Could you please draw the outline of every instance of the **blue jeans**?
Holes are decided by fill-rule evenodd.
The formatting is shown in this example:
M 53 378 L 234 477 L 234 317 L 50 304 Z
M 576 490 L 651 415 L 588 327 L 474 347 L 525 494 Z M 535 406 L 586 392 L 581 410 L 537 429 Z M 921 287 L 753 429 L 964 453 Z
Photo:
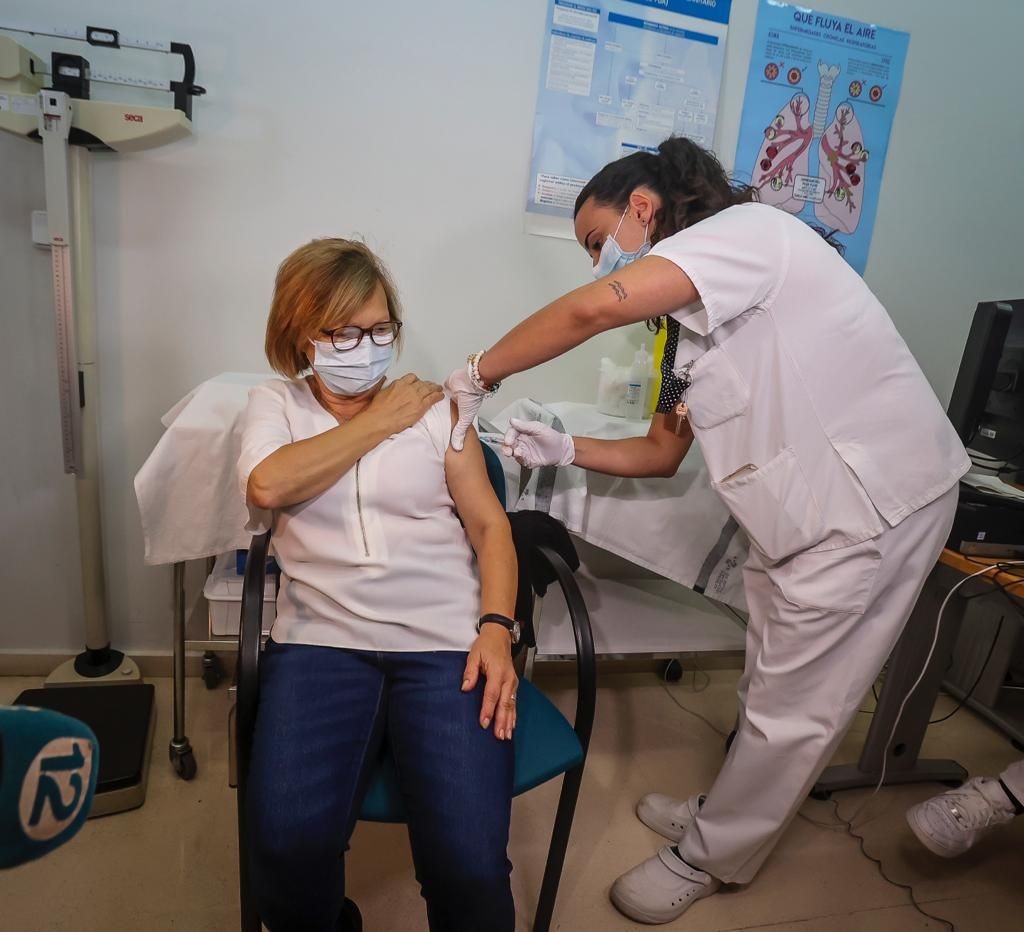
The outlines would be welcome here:
M 460 690 L 467 654 L 458 652 L 367 652 L 315 646 L 278 644 L 270 640 L 262 659 L 260 694 L 249 777 L 247 804 L 254 888 L 261 920 L 273 932 L 334 932 L 345 894 L 344 858 L 372 769 L 386 740 L 393 756 L 409 818 L 408 829 L 416 873 L 426 905 L 431 932 L 513 932 L 515 919 L 507 853 L 513 774 L 512 743 L 500 741 L 479 726 L 483 678 L 471 694 Z

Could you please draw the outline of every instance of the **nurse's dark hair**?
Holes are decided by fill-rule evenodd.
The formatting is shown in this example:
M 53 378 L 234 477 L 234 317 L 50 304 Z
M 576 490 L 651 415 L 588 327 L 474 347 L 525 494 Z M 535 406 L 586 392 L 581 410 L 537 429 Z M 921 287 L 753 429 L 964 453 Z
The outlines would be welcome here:
M 668 237 L 731 206 L 758 200 L 756 188 L 731 181 L 715 155 L 686 137 L 671 137 L 660 144 L 657 152 L 639 151 L 610 163 L 600 170 L 579 193 L 575 203 L 574 216 L 579 213 L 585 203 L 592 197 L 599 205 L 625 209 L 630 196 L 638 187 L 646 186 L 659 195 L 662 205 L 655 216 L 654 241 Z
M 757 188 L 730 179 L 714 153 L 685 137 L 670 137 L 659 145 L 657 152 L 639 151 L 607 164 L 581 190 L 575 202 L 574 218 L 591 197 L 600 205 L 624 210 L 632 192 L 643 185 L 659 194 L 662 205 L 655 217 L 654 241 L 668 237 L 731 206 L 759 200 Z M 830 244 L 842 252 L 842 246 L 833 239 L 834 232 L 814 227 Z
M 757 188 L 731 180 L 714 153 L 685 137 L 670 137 L 659 145 L 657 151 L 638 151 L 606 165 L 581 190 L 575 202 L 574 218 L 591 198 L 599 205 L 625 210 L 632 192 L 645 185 L 660 196 L 662 204 L 654 217 L 655 225 L 651 239 L 656 243 L 731 206 L 759 200 Z M 841 254 L 844 248 L 833 239 L 833 233 L 814 227 Z

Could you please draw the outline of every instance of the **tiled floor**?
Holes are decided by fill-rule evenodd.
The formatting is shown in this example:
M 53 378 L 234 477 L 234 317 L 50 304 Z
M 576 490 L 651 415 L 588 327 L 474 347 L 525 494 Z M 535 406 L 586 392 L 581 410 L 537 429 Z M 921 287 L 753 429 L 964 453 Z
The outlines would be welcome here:
M 226 689 L 207 692 L 198 680 L 188 681 L 189 731 L 200 764 L 197 779 L 187 784 L 174 777 L 166 758 L 171 712 L 170 680 L 157 682 L 158 719 L 147 803 L 137 811 L 90 821 L 74 841 L 45 860 L 0 874 L 0 929 L 11 932 L 147 932 L 161 930 L 208 932 L 238 929 L 234 794 L 227 786 Z M 600 692 L 596 730 L 553 926 L 565 932 L 642 929 L 617 914 L 607 900 L 608 885 L 622 871 L 655 851 L 660 840 L 635 819 L 632 806 L 643 792 L 658 789 L 685 795 L 709 786 L 723 757 L 723 741 L 704 723 L 680 710 L 651 673 L 608 676 Z M 888 884 L 846 833 L 798 818 L 754 884 L 701 901 L 670 929 L 702 932 L 755 929 L 774 932 L 873 932 L 945 928 L 910 907 L 907 891 Z M 919 903 L 963 932 L 999 932 L 1024 928 L 1024 819 L 1004 828 L 962 859 L 944 862 L 921 849 L 902 819 L 906 806 L 941 789 L 932 785 L 883 790 L 866 809 L 865 845 L 895 881 L 912 884 Z M 349 861 L 350 892 L 362 909 L 368 932 L 414 932 L 427 928 L 402 826 L 359 824 Z M 510 855 L 515 865 L 514 886 L 523 931 L 530 928 L 558 787 L 554 782 L 519 799 L 515 804 Z M 974 773 L 997 773 L 1018 755 L 1006 739 L 965 711 L 929 732 L 924 754 L 955 757 Z M 677 699 L 727 732 L 733 718 L 735 671 L 717 671 L 704 691 L 694 693 L 687 682 L 670 688 Z M 836 759 L 851 760 L 857 757 L 869 717 L 862 714 Z M 573 692 L 567 681 L 541 683 L 566 712 L 572 708 Z M 832 803 L 808 802 L 802 812 L 818 822 L 833 822 Z M 0 704 L 37 680 L 0 678 Z M 838 797 L 841 813 L 850 815 L 864 796 L 851 792 Z M 948 709 L 952 701 L 942 696 L 938 708 Z

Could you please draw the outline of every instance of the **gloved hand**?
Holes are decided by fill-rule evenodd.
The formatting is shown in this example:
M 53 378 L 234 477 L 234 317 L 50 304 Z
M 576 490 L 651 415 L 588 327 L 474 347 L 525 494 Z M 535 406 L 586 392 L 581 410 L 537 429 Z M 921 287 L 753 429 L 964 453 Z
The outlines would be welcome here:
M 524 421 L 513 418 L 510 422 L 510 427 L 503 439 L 503 454 L 514 457 L 519 464 L 528 468 L 535 468 L 548 465 L 561 466 L 572 464 L 575 457 L 575 448 L 572 436 L 558 431 L 538 421 Z
M 457 452 L 462 452 L 466 434 L 473 424 L 478 414 L 487 393 L 475 385 L 470 378 L 466 367 L 454 370 L 446 381 L 445 387 L 457 405 L 459 417 L 451 435 L 451 447 Z

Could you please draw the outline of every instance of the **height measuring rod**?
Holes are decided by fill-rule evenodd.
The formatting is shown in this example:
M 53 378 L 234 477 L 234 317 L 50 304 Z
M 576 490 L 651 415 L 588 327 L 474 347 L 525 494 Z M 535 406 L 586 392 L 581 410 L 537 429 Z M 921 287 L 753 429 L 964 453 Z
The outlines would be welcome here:
M 65 92 L 42 90 L 40 96 L 39 131 L 42 139 L 48 232 L 51 252 L 61 430 L 65 473 L 75 475 L 86 653 L 95 658 L 110 648 L 101 529 L 98 421 L 97 347 L 92 245 L 91 155 L 84 147 L 68 145 L 73 116 L 72 100 Z M 137 671 L 131 669 L 122 675 L 134 678 Z
M 86 403 L 84 388 L 85 377 L 79 366 L 95 365 L 95 333 L 83 334 L 83 344 L 91 341 L 93 345 L 76 346 L 72 261 L 71 208 L 71 180 L 69 176 L 69 138 L 72 119 L 72 105 L 67 93 L 52 91 L 40 91 L 39 130 L 43 145 L 47 222 L 51 256 L 57 349 L 58 381 L 62 440 L 65 472 L 84 478 L 82 442 L 83 421 L 82 410 Z
M 48 683 L 138 679 L 138 668 L 120 652 L 111 650 L 107 620 L 101 534 L 97 354 L 92 223 L 91 150 L 121 152 L 144 150 L 183 138 L 191 134 L 191 98 L 206 92 L 193 83 L 195 66 L 191 48 L 186 44 L 123 39 L 116 29 L 88 27 L 82 32 L 64 29 L 29 29 L 0 24 L 0 130 L 42 142 L 47 213 L 47 238 L 51 252 L 62 445 L 65 472 L 76 477 L 86 651 L 51 674 Z M 85 57 L 53 50 L 49 65 L 4 32 L 74 41 L 115 51 L 125 47 L 182 56 L 185 71 L 181 81 L 159 81 L 113 72 L 94 75 Z M 170 92 L 174 98 L 173 108 L 90 99 L 92 81 Z

